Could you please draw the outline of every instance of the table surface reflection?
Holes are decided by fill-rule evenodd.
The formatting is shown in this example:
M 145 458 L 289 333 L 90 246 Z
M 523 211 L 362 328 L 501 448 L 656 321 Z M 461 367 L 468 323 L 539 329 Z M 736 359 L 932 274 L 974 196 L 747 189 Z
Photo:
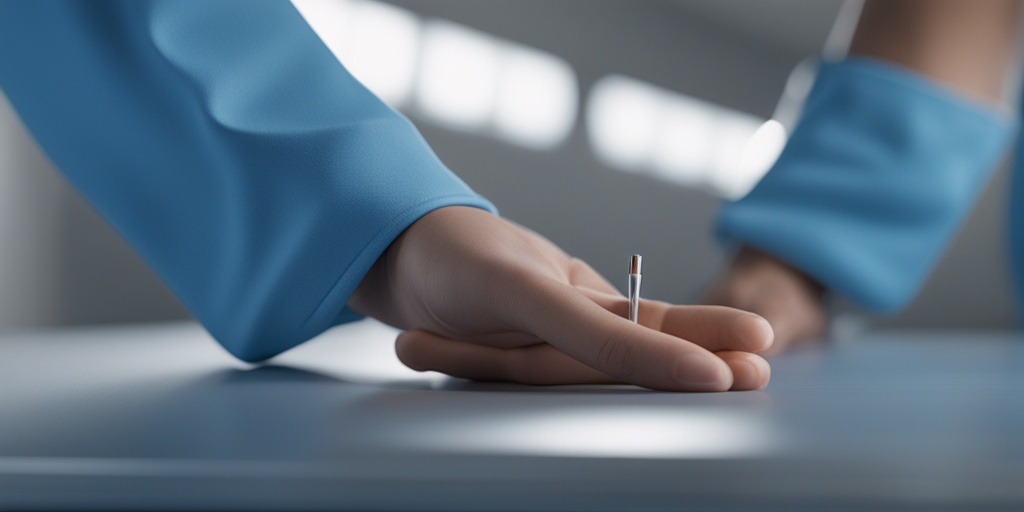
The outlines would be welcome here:
M 404 369 L 392 353 L 393 330 L 369 321 L 338 328 L 261 366 L 239 363 L 222 350 L 193 323 L 13 333 L 0 336 L 0 509 L 14 509 L 515 510 L 935 510 L 1024 509 L 1024 334 L 972 331 L 889 331 L 866 334 L 847 342 L 785 355 L 773 361 L 773 380 L 767 391 L 711 394 L 666 394 L 627 386 L 536 387 L 466 381 Z

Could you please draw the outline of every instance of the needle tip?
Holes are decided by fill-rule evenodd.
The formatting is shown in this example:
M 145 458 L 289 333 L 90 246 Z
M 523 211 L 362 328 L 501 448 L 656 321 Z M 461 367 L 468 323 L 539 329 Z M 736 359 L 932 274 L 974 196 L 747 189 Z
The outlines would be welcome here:
M 641 274 L 642 262 L 642 256 L 638 254 L 635 254 L 631 257 L 629 274 Z

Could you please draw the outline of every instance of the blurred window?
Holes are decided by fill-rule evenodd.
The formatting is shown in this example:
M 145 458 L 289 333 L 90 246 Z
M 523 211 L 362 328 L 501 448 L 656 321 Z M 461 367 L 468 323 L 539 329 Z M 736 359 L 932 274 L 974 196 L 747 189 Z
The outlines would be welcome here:
M 609 75 L 600 79 L 591 90 L 587 104 L 587 123 L 588 138 L 598 158 L 611 167 L 624 171 L 640 173 L 685 186 L 705 189 L 723 198 L 736 199 L 748 193 L 770 168 L 780 154 L 786 139 L 786 131 L 780 123 L 716 105 L 621 75 Z
M 579 97 L 579 87 L 575 72 L 565 60 L 546 52 L 515 43 L 448 21 L 431 19 L 423 20 L 405 9 L 370 0 L 293 0 L 296 6 L 316 33 L 355 77 L 391 106 L 408 111 L 436 124 L 455 130 L 489 135 L 519 146 L 539 150 L 554 148 L 564 141 L 575 127 Z

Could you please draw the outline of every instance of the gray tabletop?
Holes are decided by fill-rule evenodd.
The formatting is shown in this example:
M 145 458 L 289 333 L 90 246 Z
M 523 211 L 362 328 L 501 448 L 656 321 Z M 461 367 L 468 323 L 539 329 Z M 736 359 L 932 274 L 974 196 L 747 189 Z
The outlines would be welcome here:
M 194 324 L 86 329 L 0 335 L 0 509 L 54 509 L 629 510 L 927 510 L 1024 509 L 1024 334 L 977 332 L 881 332 L 817 350 L 799 351 L 773 360 L 773 379 L 767 391 L 712 394 L 671 394 L 625 386 L 538 387 L 470 382 L 406 370 L 391 354 L 392 330 L 364 321 L 335 330 L 264 365 L 252 366 L 235 361 Z

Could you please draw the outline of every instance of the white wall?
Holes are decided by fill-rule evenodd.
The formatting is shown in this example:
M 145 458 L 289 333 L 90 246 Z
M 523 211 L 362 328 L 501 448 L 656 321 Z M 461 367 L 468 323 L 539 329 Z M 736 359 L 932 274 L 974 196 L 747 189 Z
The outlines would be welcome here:
M 0 328 L 32 327 L 49 324 L 52 320 L 59 287 L 59 256 L 58 215 L 62 184 L 49 163 L 23 128 L 6 97 L 0 94 Z
M 151 271 L 95 213 L 59 174 L 35 143 L 5 97 L 0 92 L 0 329 L 9 329 L 97 323 L 138 322 L 184 318 L 187 314 Z

